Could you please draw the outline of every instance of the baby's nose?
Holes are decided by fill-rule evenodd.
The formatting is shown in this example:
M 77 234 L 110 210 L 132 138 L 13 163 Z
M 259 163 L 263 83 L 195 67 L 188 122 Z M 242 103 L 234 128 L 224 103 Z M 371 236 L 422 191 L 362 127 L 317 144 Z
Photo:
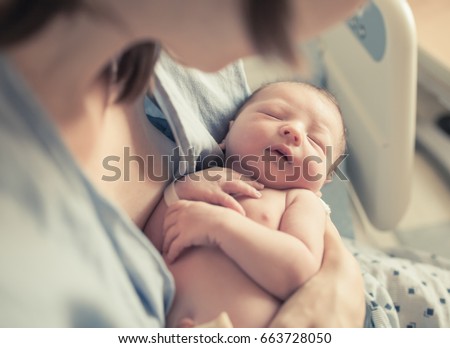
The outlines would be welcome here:
M 281 128 L 281 130 L 282 136 L 289 139 L 290 142 L 296 146 L 300 146 L 303 142 L 303 141 L 305 134 L 304 129 L 298 125 L 286 125 Z

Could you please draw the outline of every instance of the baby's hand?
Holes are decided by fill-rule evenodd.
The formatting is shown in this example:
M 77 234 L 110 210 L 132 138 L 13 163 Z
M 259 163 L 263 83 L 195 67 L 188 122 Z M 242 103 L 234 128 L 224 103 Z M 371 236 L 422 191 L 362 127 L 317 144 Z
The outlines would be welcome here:
M 175 183 L 176 187 L 176 193 L 180 199 L 195 201 L 200 201 L 222 206 L 232 209 L 245 216 L 245 211 L 241 205 L 234 197 L 240 195 L 255 198 L 261 198 L 259 190 L 263 190 L 264 186 L 256 181 L 252 180 L 241 174 L 228 168 L 215 167 L 192 173 L 180 179 Z
M 208 204 L 209 203 L 181 200 L 168 207 L 163 226 L 164 230 L 163 253 L 166 257 L 167 262 L 171 263 L 174 262 L 184 249 L 194 246 L 207 246 L 216 245 L 215 233 L 217 230 L 217 225 L 223 214 L 227 209 L 221 207 Z

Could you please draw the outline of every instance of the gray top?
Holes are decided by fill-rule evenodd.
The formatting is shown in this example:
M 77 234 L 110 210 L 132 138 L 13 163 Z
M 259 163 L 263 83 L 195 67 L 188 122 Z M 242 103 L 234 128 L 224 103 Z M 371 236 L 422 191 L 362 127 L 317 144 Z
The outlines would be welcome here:
M 24 83 L 4 56 L 0 55 L 0 309 L 0 327 L 98 327 L 159 327 L 164 325 L 165 315 L 174 293 L 173 281 L 159 253 L 129 219 L 126 215 L 98 193 L 85 177 L 67 149 L 53 126 Z

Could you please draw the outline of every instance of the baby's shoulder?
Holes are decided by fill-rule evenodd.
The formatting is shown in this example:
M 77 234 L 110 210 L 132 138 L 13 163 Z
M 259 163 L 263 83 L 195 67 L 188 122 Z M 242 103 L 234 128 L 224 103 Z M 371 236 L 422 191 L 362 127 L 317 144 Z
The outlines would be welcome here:
M 310 190 L 305 189 L 301 189 L 295 188 L 296 189 L 292 189 L 286 190 L 286 198 L 287 206 L 288 206 L 294 203 L 309 204 L 319 204 L 320 202 L 320 197 L 315 193 Z

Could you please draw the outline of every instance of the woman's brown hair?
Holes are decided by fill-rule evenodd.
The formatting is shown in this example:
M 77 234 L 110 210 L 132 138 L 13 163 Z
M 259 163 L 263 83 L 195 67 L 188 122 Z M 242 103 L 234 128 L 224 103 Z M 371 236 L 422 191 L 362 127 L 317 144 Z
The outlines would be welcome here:
M 38 32 L 57 15 L 62 14 L 69 16 L 81 10 L 97 11 L 85 0 L 1 0 L 0 5 L 0 49 L 20 43 Z M 278 55 L 286 61 L 291 63 L 295 63 L 295 51 L 292 45 L 288 31 L 289 25 L 289 0 L 242 0 L 243 4 L 244 16 L 248 24 L 247 28 L 258 52 L 264 55 Z M 121 85 L 121 91 L 118 97 L 117 102 L 133 100 L 147 88 L 152 71 L 157 60 L 160 47 L 158 43 L 148 42 L 133 46 L 124 52 L 117 63 L 117 71 L 113 72 L 111 66 L 106 67 L 102 74 L 108 79 L 112 73 L 117 73 L 114 81 Z
M 247 21 L 247 27 L 251 38 L 258 52 L 263 55 L 268 55 L 277 56 L 281 58 L 289 64 L 297 64 L 297 57 L 296 50 L 293 44 L 290 32 L 291 22 L 291 14 L 290 1 L 299 1 L 297 0 L 245 0 L 244 14 Z
M 100 12 L 91 6 L 84 0 L 5 0 L 0 2 L 0 49 L 20 43 L 38 32 L 57 15 L 62 14 L 69 16 L 78 11 L 85 10 L 90 11 L 94 14 Z M 145 90 L 148 85 L 150 76 L 158 57 L 159 47 L 157 43 L 148 42 L 136 45 L 132 47 L 122 54 L 117 63 L 117 70 L 113 72 L 111 66 L 106 67 L 102 73 L 103 77 L 109 81 L 112 73 L 116 74 L 114 81 L 122 86 L 116 102 L 128 101 L 132 101 Z

